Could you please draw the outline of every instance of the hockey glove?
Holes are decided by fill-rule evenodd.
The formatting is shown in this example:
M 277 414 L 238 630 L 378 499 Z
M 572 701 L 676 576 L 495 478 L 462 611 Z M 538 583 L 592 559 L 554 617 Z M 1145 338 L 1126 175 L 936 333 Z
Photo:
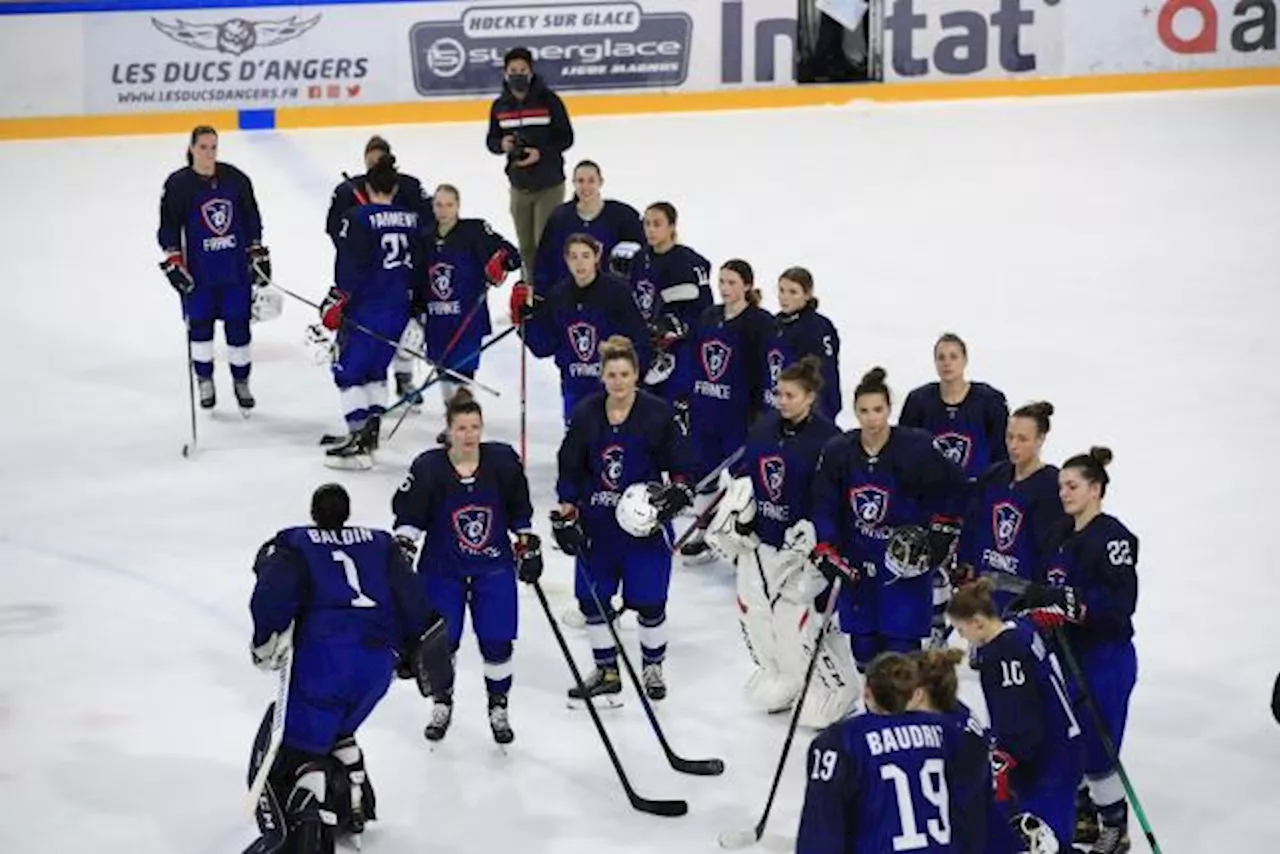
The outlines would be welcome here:
M 195 287 L 194 281 L 186 267 L 182 254 L 176 251 L 170 251 L 163 262 L 158 265 L 173 288 L 183 297 L 188 296 L 192 293 Z
M 254 665 L 264 671 L 270 671 L 279 670 L 283 664 L 283 659 L 291 644 L 288 636 L 275 632 L 262 643 L 252 647 L 251 654 Z
M 562 514 L 558 509 L 551 511 L 550 518 L 552 524 L 553 536 L 561 551 L 568 556 L 575 557 L 585 553 L 588 547 L 588 543 L 585 533 L 580 525 L 576 509 L 567 514 Z
M 942 515 L 935 515 L 930 521 L 928 536 L 929 563 L 931 567 L 948 570 L 954 563 L 961 530 L 961 519 Z
M 857 569 L 843 558 L 835 547 L 828 543 L 821 543 L 814 549 L 811 560 L 829 583 L 833 583 L 838 579 L 842 579 L 844 584 L 849 585 L 855 584 L 859 577 Z
M 433 623 L 415 644 L 407 656 L 402 656 L 401 663 L 397 668 L 397 674 L 403 678 L 407 666 L 409 674 L 416 679 L 420 694 L 424 697 L 432 697 L 438 694 L 447 694 L 452 690 L 454 679 L 453 657 L 449 645 L 447 626 L 443 617 L 436 615 Z
M 539 580 L 543 571 L 543 560 L 541 550 L 541 541 L 539 536 L 530 532 L 522 532 L 517 535 L 514 547 L 514 552 L 517 563 L 519 581 L 527 583 L 533 583 Z
M 486 280 L 493 286 L 501 285 L 506 277 L 507 273 L 520 269 L 521 265 L 519 257 L 508 252 L 507 249 L 503 248 L 494 253 L 485 264 L 484 273 Z
M 666 349 L 687 337 L 689 330 L 688 326 L 679 318 L 672 314 L 666 314 L 655 319 L 649 326 L 653 346 L 659 349 Z
M 993 782 L 995 793 L 995 800 L 1000 803 L 1007 803 L 1015 798 L 1012 781 L 1012 773 L 1018 763 L 1010 754 L 998 748 L 992 751 L 991 760 Z
M 403 533 L 396 533 L 394 538 L 396 543 L 400 550 L 403 557 L 410 567 L 414 566 L 415 561 L 418 553 L 418 546 L 416 538 L 405 532 Z
M 513 288 L 509 300 L 509 306 L 511 322 L 515 325 L 521 324 L 532 315 L 534 308 L 535 296 L 532 286 L 521 280 Z
M 622 241 L 615 245 L 611 251 L 608 263 L 609 271 L 627 281 L 631 280 L 635 258 L 641 250 L 640 244 L 633 241 Z
M 664 524 L 670 521 L 682 511 L 692 505 L 694 498 L 693 490 L 688 484 L 682 481 L 675 481 L 661 488 L 652 501 L 652 505 L 656 512 L 658 525 Z
M 329 291 L 319 308 L 322 325 L 328 330 L 336 330 L 340 328 L 345 310 L 349 299 L 348 295 L 337 287 L 333 287 Z
M 1079 600 L 1073 587 L 1057 587 L 1038 584 L 1031 584 L 1023 593 L 1010 604 L 1009 611 L 1028 619 L 1044 632 L 1063 627 L 1067 623 L 1078 623 L 1084 620 L 1086 608 Z
M 950 583 L 953 588 L 958 588 L 974 580 L 975 576 L 975 572 L 972 564 L 962 563 L 957 563 L 950 567 L 944 567 L 947 573 Z
M 683 436 L 689 436 L 690 432 L 690 406 L 688 400 L 678 400 L 673 403 L 674 419 L 676 425 Z
M 272 278 L 272 267 L 268 248 L 260 244 L 255 243 L 250 246 L 248 252 L 249 265 L 253 283 L 257 287 L 262 287 L 271 284 Z

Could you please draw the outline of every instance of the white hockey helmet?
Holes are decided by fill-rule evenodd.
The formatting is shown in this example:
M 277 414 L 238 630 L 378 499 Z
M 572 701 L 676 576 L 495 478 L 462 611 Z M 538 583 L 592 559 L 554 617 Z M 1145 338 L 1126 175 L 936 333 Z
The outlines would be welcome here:
M 658 527 L 657 510 L 653 507 L 652 499 L 661 488 L 660 484 L 638 482 L 632 484 L 625 489 L 615 509 L 615 517 L 621 529 L 633 537 L 645 538 L 653 534 Z
M 251 311 L 251 318 L 253 322 L 263 322 L 275 319 L 282 315 L 283 307 L 283 297 L 281 293 L 273 288 L 264 286 L 254 287 Z

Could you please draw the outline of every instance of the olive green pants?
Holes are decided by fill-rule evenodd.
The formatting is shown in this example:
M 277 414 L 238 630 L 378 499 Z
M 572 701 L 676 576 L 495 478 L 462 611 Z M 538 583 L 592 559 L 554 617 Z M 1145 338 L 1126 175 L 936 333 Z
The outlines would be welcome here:
M 523 274 L 525 281 L 532 283 L 533 264 L 538 244 L 546 223 L 557 206 L 563 203 L 565 198 L 565 184 L 561 182 L 545 189 L 535 190 L 510 189 L 510 212 L 515 227 L 519 249 L 523 263 Z

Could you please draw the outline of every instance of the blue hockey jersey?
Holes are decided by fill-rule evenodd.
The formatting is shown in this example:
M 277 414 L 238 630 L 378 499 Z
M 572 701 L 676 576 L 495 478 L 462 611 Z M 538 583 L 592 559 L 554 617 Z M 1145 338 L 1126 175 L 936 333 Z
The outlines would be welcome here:
M 251 181 L 245 174 L 231 164 L 218 162 L 213 176 L 201 176 L 188 166 L 177 170 L 166 179 L 160 204 L 160 216 L 157 240 L 163 251 L 183 251 L 188 270 L 197 286 L 248 286 L 253 278 L 247 253 L 250 246 L 261 241 L 263 228 Z
M 1058 493 L 1058 469 L 1051 465 L 1045 465 L 1021 481 L 1015 480 L 1013 465 L 1005 460 L 992 466 L 977 480 L 964 518 L 957 554 L 958 563 L 971 565 L 979 573 L 1012 575 L 1034 582 L 1046 556 L 1048 537 L 1065 516 Z M 996 590 L 997 607 L 1003 608 L 1012 600 L 1014 594 Z
M 827 728 L 812 741 L 809 753 L 807 783 L 795 854 L 844 854 L 904 851 L 949 854 L 954 851 L 951 797 L 958 729 L 946 715 L 922 711 L 906 711 L 896 714 L 861 713 Z
M 841 432 L 831 421 L 815 413 L 799 425 L 787 423 L 776 410 L 764 414 L 751 429 L 743 456 L 733 467 L 733 475 L 751 477 L 756 504 L 755 530 L 762 543 L 778 548 L 782 547 L 786 530 L 800 520 L 812 518 L 813 481 L 819 458 L 826 443 Z
M 564 259 L 566 241 L 572 234 L 585 233 L 598 240 L 602 247 L 602 264 L 607 264 L 612 249 L 620 242 L 633 242 L 643 247 L 645 243 L 641 216 L 632 206 L 613 200 L 605 200 L 602 210 L 594 218 L 586 219 L 582 216 L 575 198 L 560 205 L 555 209 L 545 225 L 537 247 L 533 269 L 533 285 L 538 295 L 545 296 L 556 283 L 571 276 Z
M 783 369 L 809 355 L 817 356 L 821 361 L 821 373 L 824 384 L 819 396 L 818 405 L 823 414 L 834 422 L 844 406 L 839 374 L 840 340 L 838 332 L 829 319 L 817 312 L 816 301 L 811 301 L 806 307 L 795 313 L 782 313 L 776 316 L 774 330 L 766 345 L 765 360 L 768 382 L 764 391 L 764 404 L 771 408 L 776 406 L 776 384 Z
M 693 331 L 691 343 L 692 367 L 677 395 L 689 399 L 691 424 L 696 430 L 726 434 L 739 440 L 727 442 L 736 447 L 746 435 L 747 427 L 763 410 L 763 394 L 770 380 L 766 371 L 765 345 L 772 331 L 772 316 L 765 309 L 749 305 L 738 315 L 726 319 L 724 305 L 715 305 L 704 310 Z
M 976 479 L 994 463 L 1008 459 L 1005 436 L 1009 415 L 1006 399 L 1002 392 L 985 383 L 972 382 L 964 399 L 956 405 L 948 404 L 942 399 L 940 383 L 933 382 L 911 390 L 902 406 L 898 422 L 900 426 L 922 429 L 932 434 L 939 450 L 963 469 L 968 477 Z
M 420 534 L 426 538 L 418 559 L 419 573 L 443 572 L 467 575 L 512 568 L 514 557 L 509 534 L 532 530 L 532 509 L 525 471 L 514 449 L 505 443 L 485 442 L 480 445 L 480 463 L 473 476 L 463 477 L 454 469 L 446 449 L 435 448 L 418 455 L 392 501 L 396 532 L 416 539 Z
M 593 539 L 625 540 L 633 538 L 619 529 L 614 511 L 624 490 L 633 483 L 662 482 L 664 473 L 674 480 L 692 481 L 693 464 L 684 435 L 676 425 L 671 406 L 660 398 L 642 390 L 637 395 L 627 419 L 619 425 L 610 424 L 605 410 L 607 395 L 598 392 L 584 399 L 572 412 L 566 433 L 558 453 L 557 497 L 560 502 L 577 506 L 585 532 Z
M 1075 531 L 1073 520 L 1066 518 L 1053 528 L 1048 537 L 1043 580 L 1050 585 L 1072 587 L 1085 612 L 1080 624 L 1068 624 L 1068 637 L 1078 655 L 1085 656 L 1093 645 L 1126 642 L 1134 636 L 1133 620 L 1138 594 L 1137 566 L 1139 539 L 1114 517 L 1104 513 L 1095 517 L 1080 531 Z
M 410 649 L 435 617 L 392 535 L 384 531 L 354 526 L 331 530 L 308 526 L 283 529 L 260 550 L 255 566 L 257 579 L 250 603 L 255 647 L 295 622 L 294 647 L 299 650 L 326 648 L 332 650 L 331 667 L 341 660 L 343 647 L 365 649 L 381 647 L 399 652 Z
M 602 364 L 600 354 L 600 344 L 613 334 L 623 335 L 631 340 L 639 356 L 641 378 L 647 370 L 650 350 L 648 331 L 624 281 L 601 272 L 591 283 L 581 286 L 572 279 L 561 280 L 544 300 L 537 304 L 532 315 L 524 324 L 524 339 L 530 351 L 539 358 L 553 357 L 561 376 L 566 418 L 578 401 L 600 389 Z
M 991 756 L 995 741 L 990 731 L 963 702 L 957 702 L 956 707 L 944 713 L 951 721 L 958 733 L 957 751 L 953 767 L 951 797 L 953 825 L 953 841 L 956 854 L 989 854 L 997 849 L 987 847 L 992 823 L 1000 823 L 1003 819 L 995 809 L 991 762 Z
M 364 173 L 345 180 L 334 189 L 326 219 L 326 231 L 337 248 L 343 216 L 353 208 L 367 203 L 364 186 L 366 178 Z M 392 200 L 394 205 L 416 212 L 424 228 L 433 218 L 432 199 L 419 179 L 401 171 L 398 175 L 396 188 Z
M 707 259 L 687 246 L 678 243 L 666 252 L 659 253 L 651 247 L 645 247 L 634 263 L 632 274 L 633 297 L 646 321 L 652 322 L 664 315 L 672 315 L 691 331 L 695 328 L 703 312 L 712 306 L 714 300 L 710 285 L 711 264 Z M 691 335 L 668 346 L 667 351 L 674 359 L 674 368 L 669 378 L 650 389 L 671 402 L 692 385 L 696 358 Z
M 426 337 L 427 355 L 433 359 L 440 359 L 466 316 L 488 291 L 489 285 L 485 277 L 485 265 L 499 251 L 505 250 L 515 265 L 521 263 L 518 249 L 498 234 L 483 219 L 459 219 L 448 232 L 442 233 L 439 223 L 425 237 L 424 264 L 427 272 L 414 302 L 426 315 Z M 481 305 L 454 347 L 454 353 L 469 353 L 478 348 L 480 341 L 493 330 L 487 301 Z
M 339 229 L 334 283 L 350 297 L 346 313 L 356 321 L 402 315 L 399 326 L 407 322 L 412 294 L 422 267 L 419 214 L 394 205 L 368 204 L 348 210 Z

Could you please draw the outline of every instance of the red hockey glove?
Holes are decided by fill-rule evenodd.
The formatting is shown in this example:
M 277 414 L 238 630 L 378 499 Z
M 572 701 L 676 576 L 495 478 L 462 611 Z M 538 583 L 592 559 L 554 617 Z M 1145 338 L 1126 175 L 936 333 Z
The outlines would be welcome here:
M 328 330 L 336 330 L 340 327 L 345 309 L 349 299 L 348 295 L 335 286 L 328 293 L 319 308 L 322 325 Z
M 1022 595 L 1011 603 L 1009 611 L 1029 619 L 1041 630 L 1048 632 L 1061 627 L 1068 623 L 1078 623 L 1084 621 L 1086 606 L 1078 600 L 1075 589 L 1071 587 L 1060 587 L 1032 584 Z
M 523 323 L 533 312 L 534 301 L 535 297 L 532 286 L 522 280 L 513 287 L 509 302 L 511 322 L 516 325 Z
M 843 583 L 850 585 L 856 583 L 859 577 L 857 570 L 842 557 L 834 546 L 828 543 L 822 543 L 815 548 L 811 556 L 812 561 L 816 567 L 830 583 L 834 583 L 837 578 L 843 579 Z
M 195 286 L 194 280 L 187 269 L 182 254 L 177 251 L 169 251 L 166 256 L 165 260 L 159 264 L 160 269 L 164 272 L 171 286 L 182 296 L 187 296 L 191 294 Z
M 520 268 L 519 259 L 511 255 L 504 247 L 494 253 L 488 260 L 484 268 L 485 278 L 493 285 L 499 285 L 505 280 L 507 273 Z
M 998 748 L 992 752 L 991 761 L 995 801 L 1003 803 L 1011 801 L 1014 797 L 1011 775 L 1018 763 L 1012 756 L 1005 751 Z

